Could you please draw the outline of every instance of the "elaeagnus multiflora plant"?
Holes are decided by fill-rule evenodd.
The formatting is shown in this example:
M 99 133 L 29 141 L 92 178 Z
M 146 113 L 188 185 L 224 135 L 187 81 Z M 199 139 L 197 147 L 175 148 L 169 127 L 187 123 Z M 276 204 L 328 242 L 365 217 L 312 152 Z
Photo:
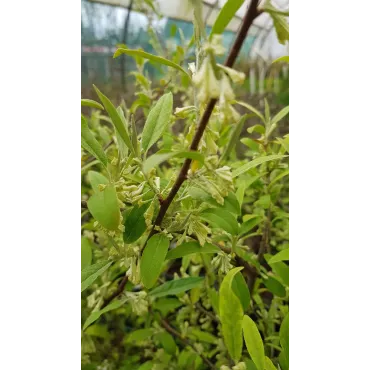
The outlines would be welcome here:
M 263 113 L 241 97 L 246 74 L 233 68 L 234 64 L 253 21 L 264 11 L 272 17 L 279 40 L 283 43 L 288 40 L 287 12 L 278 11 L 268 2 L 258 6 L 258 1 L 251 0 L 231 49 L 226 50 L 222 41 L 222 32 L 244 1 L 228 0 L 220 11 L 209 36 L 204 31 L 201 2 L 193 0 L 194 14 L 194 34 L 192 39 L 175 46 L 164 55 L 118 47 L 113 58 L 135 58 L 135 101 L 129 105 L 125 102 L 116 107 L 97 86 L 95 100 L 83 99 L 82 104 L 90 115 L 81 115 L 82 172 L 82 229 L 81 250 L 82 332 L 82 369 L 225 369 L 289 370 L 289 334 L 288 311 L 289 282 L 288 215 L 288 166 L 289 136 L 278 137 L 278 127 L 289 110 L 288 106 L 273 113 L 265 99 Z M 158 87 L 145 73 L 146 62 L 157 65 L 166 71 Z M 138 113 L 143 114 L 145 123 L 142 130 L 137 123 Z M 286 57 L 276 63 L 287 63 Z M 155 6 L 150 0 L 144 3 Z

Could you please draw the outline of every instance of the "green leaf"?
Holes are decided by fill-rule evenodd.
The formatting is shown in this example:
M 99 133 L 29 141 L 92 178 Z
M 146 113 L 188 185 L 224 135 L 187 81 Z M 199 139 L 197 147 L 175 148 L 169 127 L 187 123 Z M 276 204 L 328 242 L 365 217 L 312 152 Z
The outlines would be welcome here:
M 239 227 L 237 222 L 235 218 L 232 214 L 225 210 L 221 212 L 217 209 L 208 209 L 200 213 L 199 217 L 207 222 L 215 228 L 219 228 L 227 232 L 232 235 L 237 235 Z
M 275 255 L 269 259 L 268 264 L 269 262 L 269 265 L 273 264 L 277 262 L 284 261 L 289 261 L 289 248 L 287 248 L 279 252 Z
M 193 151 L 177 151 L 179 152 L 159 153 L 155 154 L 149 157 L 143 164 L 143 172 L 148 174 L 150 170 L 158 165 L 163 162 L 175 157 L 178 158 L 188 158 L 199 161 L 200 163 L 204 163 L 204 155 L 201 153 Z
M 85 237 L 82 237 L 81 240 L 81 270 L 82 270 L 91 265 L 92 259 L 92 253 L 91 244 L 89 239 Z
M 119 135 L 117 130 L 114 126 L 116 141 L 117 139 L 117 146 L 122 159 L 126 158 L 128 155 L 128 148 L 121 136 Z M 127 132 L 128 132 L 128 125 L 124 115 L 123 111 L 121 107 L 117 107 L 117 112 L 121 119 L 125 127 Z
M 98 192 L 91 196 L 87 203 L 88 209 L 95 219 L 97 221 L 105 228 L 109 230 L 117 230 L 120 220 L 120 210 L 117 197 L 116 191 L 114 185 L 108 184 L 103 191 Z
M 244 2 L 244 0 L 228 0 L 222 8 L 219 13 L 213 25 L 210 35 L 210 37 L 214 34 L 222 34 L 229 23 L 233 18 L 238 10 Z
M 134 344 L 150 340 L 155 331 L 153 328 L 147 328 L 143 329 L 139 329 L 132 332 L 128 334 L 124 341 L 126 342 L 124 343 L 132 343 Z
M 107 185 L 109 184 L 109 181 L 105 176 L 98 172 L 94 171 L 89 171 L 88 174 L 88 178 L 91 185 L 95 193 L 99 193 L 100 192 L 99 187 L 100 184 Z
M 94 88 L 109 115 L 116 130 L 118 134 L 122 139 L 128 148 L 133 152 L 135 152 L 128 134 L 127 127 L 127 123 L 122 119 L 123 117 L 117 111 L 117 110 L 109 99 L 103 94 L 100 91 L 94 84 L 93 86 Z
M 289 26 L 284 16 L 271 11 L 269 12 L 273 20 L 273 22 L 275 29 L 277 37 L 280 43 L 284 45 L 288 40 L 289 42 Z
M 284 319 L 281 325 L 279 334 L 280 342 L 282 348 L 288 365 L 289 367 L 289 314 L 287 314 Z
M 162 297 L 168 295 L 175 295 L 189 290 L 193 288 L 201 286 L 203 283 L 204 277 L 188 277 L 186 278 L 178 279 L 167 282 L 157 287 L 148 293 L 149 295 L 155 298 Z
M 242 324 L 243 328 L 243 333 L 246 346 L 251 357 L 258 370 L 265 370 L 265 358 L 263 342 L 257 327 L 253 320 L 248 316 L 244 315 Z
M 252 360 L 248 359 L 246 359 L 246 361 L 247 369 L 245 370 L 258 370 L 256 366 Z
M 252 139 L 245 137 L 240 140 L 243 144 L 247 146 L 254 151 L 259 151 L 259 144 Z
M 247 132 L 251 134 L 255 132 L 259 133 L 260 135 L 264 135 L 266 130 L 265 128 L 266 127 L 259 124 L 257 124 L 252 126 L 248 128 L 247 127 Z
M 265 370 L 277 370 L 272 361 L 266 356 L 265 357 Z
M 279 297 L 284 298 L 286 295 L 286 291 L 283 285 L 276 279 L 270 276 L 269 275 L 268 279 L 264 280 L 264 284 L 269 291 L 275 295 Z
M 87 267 L 81 272 L 81 292 L 82 292 L 86 289 L 101 275 L 107 270 L 112 263 L 112 261 L 108 262 L 106 261 L 102 261 L 100 262 L 95 264 Z
M 176 354 L 177 346 L 172 336 L 167 332 L 160 332 L 155 335 L 154 338 L 159 341 L 160 345 L 162 346 L 165 351 L 171 355 L 175 355 Z
M 273 117 L 271 121 L 271 125 L 275 124 L 277 123 L 289 113 L 289 105 L 281 110 Z
M 244 102 L 239 101 L 235 101 L 235 103 L 240 105 L 244 107 L 252 112 L 256 115 L 265 123 L 265 118 L 263 114 L 255 108 L 249 104 Z
M 118 48 L 114 54 L 112 58 L 116 58 L 121 55 L 124 54 L 135 57 L 141 57 L 147 59 L 152 62 L 157 63 L 159 63 L 166 66 L 174 68 L 180 71 L 186 75 L 189 79 L 190 81 L 190 77 L 188 73 L 179 65 L 173 62 L 162 57 L 157 56 L 146 52 L 142 50 L 128 49 L 122 48 Z
M 242 305 L 244 313 L 246 311 L 250 303 L 250 293 L 247 285 L 243 276 L 239 271 L 234 277 L 232 284 L 232 289 L 235 294 L 239 299 Z
M 259 157 L 247 163 L 233 171 L 232 176 L 233 178 L 238 176 L 250 170 L 251 169 L 256 167 L 263 163 L 274 160 L 278 160 L 287 157 L 286 155 L 279 155 L 273 154 L 275 155 L 271 155 Z
M 279 364 L 281 369 L 284 370 L 289 370 L 289 366 L 287 358 L 285 352 L 282 350 L 279 355 Z
M 220 313 L 221 329 L 225 344 L 232 359 L 233 359 L 236 364 L 240 359 L 242 351 L 242 329 L 243 307 L 238 297 L 234 292 L 232 288 L 233 279 L 236 274 L 244 268 L 242 267 L 237 267 L 230 270 L 222 281 L 219 294 L 219 309 Z
M 244 222 L 243 223 L 240 227 L 239 236 L 241 236 L 248 233 L 250 231 L 261 222 L 262 218 L 261 216 L 257 215 L 250 215 L 249 219 Z
M 154 286 L 160 274 L 162 267 L 162 265 L 165 259 L 169 245 L 169 239 L 163 234 L 154 234 L 149 240 L 144 250 L 142 257 L 140 266 L 141 280 L 144 286 L 149 289 Z
M 145 221 L 144 214 L 148 208 L 151 203 L 146 203 L 140 207 L 136 205 L 132 209 L 129 214 L 124 224 L 125 230 L 123 236 L 124 242 L 129 244 L 134 242 L 140 238 L 146 230 L 147 226 Z
M 276 139 L 282 146 L 285 150 L 285 151 L 289 153 L 289 135 L 287 135 L 283 138 L 285 139 L 278 138 Z
M 183 305 L 184 304 L 177 299 L 178 298 L 172 297 L 165 297 L 157 300 L 153 303 L 153 308 L 161 312 L 162 316 L 166 317 L 168 313 L 174 310 Z
M 283 56 L 281 57 L 280 57 L 273 61 L 272 63 L 284 62 L 289 63 L 289 56 Z
M 146 153 L 150 147 L 159 139 L 168 125 L 172 114 L 173 100 L 172 93 L 167 93 L 161 97 L 150 111 L 145 124 L 142 134 L 142 148 Z
M 104 107 L 99 103 L 93 100 L 89 99 L 81 99 L 81 106 L 86 106 L 102 110 L 104 110 Z
M 290 169 L 286 170 L 281 173 L 272 180 L 269 184 L 269 188 L 270 188 L 278 181 L 282 178 L 288 175 L 289 174 L 289 170 Z
M 85 331 L 85 333 L 91 336 L 100 337 L 98 338 L 108 339 L 110 338 L 110 334 L 106 326 L 107 325 L 102 325 L 96 324 L 88 327 Z
M 166 260 L 181 258 L 187 255 L 198 253 L 216 253 L 220 252 L 220 249 L 216 246 L 212 244 L 208 243 L 207 243 L 202 247 L 199 242 L 193 241 L 195 242 L 190 242 L 184 243 L 168 251 L 166 258 Z
M 281 262 L 271 263 L 271 267 L 275 274 L 279 276 L 284 284 L 288 286 L 289 286 L 289 268 L 285 263 Z
M 107 165 L 107 158 L 105 153 L 102 147 L 98 141 L 95 138 L 88 127 L 87 121 L 86 121 L 85 117 L 81 115 L 81 146 L 92 155 L 96 158 L 106 167 Z
M 197 340 L 207 343 L 214 344 L 216 344 L 218 340 L 215 336 L 210 333 L 209 332 L 200 330 L 195 328 L 191 328 L 189 337 L 193 337 Z
M 228 143 L 220 159 L 220 162 L 227 159 L 230 154 L 232 150 L 235 146 L 240 136 L 242 130 L 244 126 L 246 119 L 251 115 L 243 115 L 235 126 L 232 133 Z
M 84 324 L 83 329 L 84 330 L 90 325 L 98 319 L 105 313 L 118 308 L 125 302 L 121 300 L 116 300 L 112 302 L 102 310 L 92 312 L 86 320 Z
M 238 216 L 239 215 L 240 215 L 241 210 L 241 206 L 235 194 L 231 192 L 224 198 L 224 203 L 221 207 L 219 204 L 219 208 L 223 209 Z

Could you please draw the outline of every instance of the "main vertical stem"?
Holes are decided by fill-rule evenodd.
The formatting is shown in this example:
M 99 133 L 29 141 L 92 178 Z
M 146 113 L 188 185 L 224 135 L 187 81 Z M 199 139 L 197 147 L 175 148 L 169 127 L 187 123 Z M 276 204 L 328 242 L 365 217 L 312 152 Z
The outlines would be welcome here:
M 248 8 L 242 22 L 242 25 L 232 47 L 225 63 L 225 66 L 232 67 L 240 51 L 249 29 L 251 26 L 254 20 L 260 13 L 257 8 L 258 0 L 251 0 Z M 186 159 L 174 184 L 167 198 L 162 201 L 159 212 L 155 221 L 155 226 L 160 226 L 169 207 L 187 176 L 187 173 L 191 164 L 192 159 Z M 211 99 L 207 105 L 199 124 L 190 146 L 190 150 L 196 151 L 210 118 L 217 101 L 217 99 Z M 152 236 L 155 232 L 153 227 L 151 234 Z

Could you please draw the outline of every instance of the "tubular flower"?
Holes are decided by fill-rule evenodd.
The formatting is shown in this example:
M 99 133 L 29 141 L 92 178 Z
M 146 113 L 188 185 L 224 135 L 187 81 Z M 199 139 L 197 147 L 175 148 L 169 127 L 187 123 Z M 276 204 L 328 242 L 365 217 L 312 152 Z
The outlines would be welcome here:
M 216 77 L 210 60 L 209 56 L 206 56 L 198 72 L 193 75 L 193 80 L 194 84 L 198 89 L 197 99 L 201 103 L 205 103 L 211 98 L 218 98 L 220 94 L 219 82 Z

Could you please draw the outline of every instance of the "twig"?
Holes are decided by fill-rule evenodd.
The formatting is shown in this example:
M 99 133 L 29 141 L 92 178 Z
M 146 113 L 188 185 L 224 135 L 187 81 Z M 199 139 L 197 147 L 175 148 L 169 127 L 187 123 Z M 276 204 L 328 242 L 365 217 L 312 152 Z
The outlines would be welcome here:
M 262 13 L 257 8 L 258 0 L 251 0 L 250 4 L 244 17 L 242 25 L 237 36 L 226 61 L 224 66 L 232 67 L 240 51 L 249 29 L 251 26 L 255 18 Z M 167 198 L 162 202 L 156 219 L 148 239 L 156 233 L 155 228 L 156 226 L 160 226 L 170 205 L 178 192 L 184 181 L 186 180 L 188 171 L 191 165 L 192 159 L 187 158 L 184 163 L 172 188 Z M 213 111 L 217 101 L 217 99 L 211 99 L 207 105 L 192 141 L 189 150 L 196 151 Z M 143 251 L 147 243 L 146 242 L 142 251 Z
M 198 302 L 197 301 L 196 306 L 197 308 L 206 315 L 208 316 L 214 321 L 218 323 L 220 322 L 218 318 L 211 312 L 207 310 Z
M 107 299 L 105 299 L 101 309 L 106 307 L 112 300 L 122 293 L 128 281 L 128 277 L 129 276 L 125 275 L 118 286 L 117 290 L 112 293 Z

